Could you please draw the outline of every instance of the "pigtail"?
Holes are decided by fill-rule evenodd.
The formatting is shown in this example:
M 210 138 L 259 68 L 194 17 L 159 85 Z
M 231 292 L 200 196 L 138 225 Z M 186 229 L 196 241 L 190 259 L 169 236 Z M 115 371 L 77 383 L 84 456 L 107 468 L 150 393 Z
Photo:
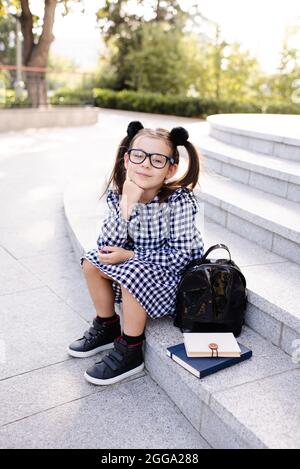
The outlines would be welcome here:
M 127 135 L 120 143 L 118 148 L 114 166 L 104 191 L 99 198 L 100 201 L 108 190 L 111 184 L 118 190 L 121 195 L 124 182 L 126 178 L 126 170 L 124 164 L 124 155 L 129 146 L 131 138 Z
M 117 189 L 118 193 L 122 195 L 123 185 L 126 178 L 126 171 L 124 163 L 124 155 L 129 148 L 130 145 L 141 130 L 144 129 L 143 124 L 139 121 L 131 121 L 127 127 L 127 134 L 125 138 L 121 142 L 117 151 L 117 153 L 114 167 L 111 174 L 108 182 L 104 191 L 100 197 L 99 200 L 103 197 L 110 187 L 111 183 L 113 183 L 114 189 Z
M 171 194 L 179 188 L 186 187 L 191 190 L 193 190 L 197 183 L 201 187 L 198 181 L 200 173 L 201 159 L 202 156 L 193 144 L 187 140 L 189 134 L 184 129 L 180 128 L 178 141 L 175 140 L 178 134 L 178 128 L 176 128 L 176 132 L 173 132 L 173 136 L 171 133 L 170 143 L 173 144 L 173 155 L 175 163 L 179 164 L 179 153 L 177 149 L 177 145 L 179 144 L 185 147 L 188 155 L 189 160 L 188 167 L 186 172 L 180 179 L 174 180 L 169 183 L 164 183 L 159 193 L 160 204 L 161 203 L 165 202 Z M 185 137 L 185 140 L 182 136 L 182 131 Z M 174 133 L 176 137 L 174 139 Z
M 185 174 L 178 180 L 173 182 L 178 187 L 187 187 L 191 189 L 195 189 L 194 188 L 198 182 L 200 171 L 200 155 L 194 145 L 191 142 L 187 141 L 182 145 L 186 148 L 188 155 L 189 161 L 188 168 Z

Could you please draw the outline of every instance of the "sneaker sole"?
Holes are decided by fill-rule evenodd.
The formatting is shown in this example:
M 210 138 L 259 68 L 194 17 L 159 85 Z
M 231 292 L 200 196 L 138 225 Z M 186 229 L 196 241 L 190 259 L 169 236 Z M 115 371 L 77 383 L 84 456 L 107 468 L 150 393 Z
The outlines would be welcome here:
M 98 379 L 91 376 L 85 372 L 84 376 L 87 381 L 93 384 L 98 385 L 108 385 L 113 384 L 122 380 L 143 370 L 144 368 L 144 361 L 141 365 L 120 375 L 113 378 L 105 379 Z
M 81 358 L 86 358 L 94 355 L 98 353 L 99 352 L 106 350 L 111 349 L 114 347 L 114 342 L 112 342 L 96 348 L 92 350 L 86 352 L 82 352 L 73 350 L 68 347 L 67 351 L 72 357 Z

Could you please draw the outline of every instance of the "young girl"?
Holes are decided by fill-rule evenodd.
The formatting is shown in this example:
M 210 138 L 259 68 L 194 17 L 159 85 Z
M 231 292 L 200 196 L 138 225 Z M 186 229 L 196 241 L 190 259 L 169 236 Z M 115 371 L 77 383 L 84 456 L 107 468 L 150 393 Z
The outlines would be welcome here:
M 127 129 L 127 134 L 119 146 L 113 171 L 105 191 L 110 212 L 103 223 L 101 233 L 97 241 L 98 248 L 87 252 L 80 260 L 89 291 L 97 313 L 91 328 L 79 339 L 68 346 L 69 355 L 76 357 L 89 357 L 100 351 L 113 348 L 112 352 L 86 370 L 85 377 L 89 382 L 98 385 L 113 384 L 144 369 L 143 344 L 147 317 L 158 318 L 166 315 L 174 317 L 175 311 L 176 289 L 187 264 L 195 258 L 201 258 L 204 252 L 204 247 L 201 235 L 195 225 L 195 213 L 200 209 L 192 190 L 198 181 L 199 173 L 199 155 L 193 144 L 188 141 L 188 132 L 182 127 L 173 128 L 170 132 L 163 129 L 154 130 L 146 128 L 138 121 L 131 121 Z M 182 145 L 186 148 L 189 158 L 188 170 L 183 177 L 169 183 L 165 180 L 172 178 L 178 169 L 179 159 L 178 145 Z M 124 332 L 121 335 L 120 318 L 115 312 L 114 304 L 122 302 Z M 112 181 L 116 189 L 108 189 Z

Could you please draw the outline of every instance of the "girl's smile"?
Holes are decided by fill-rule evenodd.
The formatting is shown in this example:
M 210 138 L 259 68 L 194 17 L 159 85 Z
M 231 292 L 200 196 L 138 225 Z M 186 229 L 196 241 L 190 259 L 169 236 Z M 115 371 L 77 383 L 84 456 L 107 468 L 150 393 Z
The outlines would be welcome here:
M 145 173 L 137 172 L 136 173 L 136 174 L 142 177 L 151 177 L 151 175 Z

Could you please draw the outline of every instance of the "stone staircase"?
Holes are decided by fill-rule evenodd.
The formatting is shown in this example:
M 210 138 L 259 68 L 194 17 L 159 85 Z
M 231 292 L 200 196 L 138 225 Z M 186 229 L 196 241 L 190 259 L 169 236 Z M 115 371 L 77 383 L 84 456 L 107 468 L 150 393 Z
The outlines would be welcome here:
M 186 124 L 191 139 L 199 148 L 203 156 L 204 170 L 199 181 L 202 190 L 195 190 L 204 212 L 204 222 L 201 228 L 206 250 L 211 244 L 224 243 L 229 247 L 232 257 L 245 275 L 249 301 L 246 313 L 246 325 L 238 340 L 253 350 L 252 359 L 199 380 L 166 356 L 166 347 L 183 341 L 181 331 L 174 327 L 170 317 L 147 322 L 145 356 L 146 370 L 168 395 L 212 448 L 300 448 L 300 364 L 291 358 L 295 351 L 295 340 L 300 338 L 300 251 L 299 247 L 300 233 L 299 187 L 300 175 L 300 139 L 295 138 L 300 118 L 295 116 L 218 115 L 208 117 L 208 124 L 199 131 L 199 123 Z M 100 228 L 104 202 L 97 202 L 99 181 L 89 180 L 80 185 L 70 184 L 65 193 L 65 212 L 69 233 L 78 259 L 82 252 L 93 247 Z M 225 254 L 219 250 L 214 252 L 213 257 Z
M 291 347 L 293 340 L 300 337 L 300 314 L 299 309 L 300 269 L 300 134 L 298 140 L 291 134 L 289 138 L 279 134 L 270 133 L 272 128 L 277 128 L 282 117 L 282 130 L 289 122 L 289 133 L 293 130 L 292 122 L 300 128 L 300 117 L 291 120 L 291 116 L 237 115 L 220 115 L 207 118 L 210 125 L 207 135 L 202 135 L 200 141 L 195 140 L 204 158 L 204 167 L 210 169 L 210 174 L 205 174 L 201 181 L 201 190 L 197 194 L 204 204 L 205 215 L 226 229 L 250 241 L 248 248 L 252 251 L 252 263 L 256 268 L 243 267 L 248 284 L 250 305 L 247 309 L 247 322 L 251 327 L 287 353 L 292 354 Z M 263 254 L 264 252 L 277 254 L 265 262 Z M 239 250 L 240 240 L 236 239 L 238 244 L 231 242 L 231 249 Z M 264 152 L 269 151 L 271 156 L 257 152 L 256 148 Z M 287 160 L 286 155 L 299 159 Z

